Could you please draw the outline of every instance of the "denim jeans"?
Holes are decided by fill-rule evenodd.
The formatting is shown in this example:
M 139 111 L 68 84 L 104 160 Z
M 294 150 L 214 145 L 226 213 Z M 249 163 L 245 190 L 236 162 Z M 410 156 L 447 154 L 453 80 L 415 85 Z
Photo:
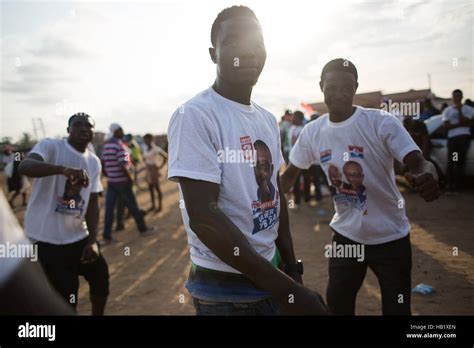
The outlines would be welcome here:
M 111 238 L 111 233 L 114 217 L 114 209 L 119 196 L 123 202 L 127 207 L 134 218 L 140 232 L 144 232 L 147 228 L 145 224 L 143 215 L 138 208 L 134 193 L 132 192 L 132 183 L 125 183 L 113 184 L 109 183 L 107 188 L 106 199 L 106 208 L 104 226 L 104 238 L 109 239 Z
M 271 298 L 251 303 L 243 303 L 215 302 L 193 298 L 194 307 L 198 316 L 214 315 L 219 316 L 266 316 L 279 315 L 280 313 L 278 306 Z

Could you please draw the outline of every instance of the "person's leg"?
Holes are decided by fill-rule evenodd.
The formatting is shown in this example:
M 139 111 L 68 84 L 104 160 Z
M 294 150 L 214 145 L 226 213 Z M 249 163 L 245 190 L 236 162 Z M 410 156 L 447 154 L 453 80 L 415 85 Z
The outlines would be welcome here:
M 312 181 L 315 188 L 315 197 L 316 201 L 320 201 L 322 199 L 321 184 L 319 180 L 318 181 L 319 176 L 318 171 L 318 166 L 314 165 L 310 167 L 311 173 L 311 181 Z
M 410 302 L 411 304 L 411 270 L 412 264 L 410 239 L 409 235 L 401 239 L 383 244 L 370 246 L 367 256 L 369 266 L 378 278 L 381 290 L 382 298 L 382 307 L 383 315 L 411 315 Z
M 125 206 L 123 201 L 121 197 L 119 196 L 117 197 L 116 208 L 117 213 L 116 220 L 116 231 L 120 231 L 124 229 L 124 220 Z
M 356 297 L 365 277 L 367 269 L 367 265 L 366 261 L 357 261 L 357 257 L 345 257 L 341 258 L 337 257 L 329 257 L 329 278 L 326 296 L 330 313 L 334 315 L 355 315 L 355 311 Z M 359 244 L 335 232 L 332 241 L 339 245 L 347 245 L 345 244 L 355 245 Z
M 103 238 L 108 240 L 112 239 L 111 233 L 114 217 L 114 211 L 117 199 L 118 194 L 117 190 L 114 185 L 108 184 L 106 194 L 105 210 L 104 225 L 104 229 Z
M 155 203 L 154 190 L 154 186 L 151 184 L 149 184 L 150 199 L 152 204 L 151 203 L 151 207 L 149 209 L 150 211 L 155 209 Z
M 447 143 L 447 154 L 448 158 L 447 159 L 447 169 L 446 173 L 447 189 L 451 191 L 454 187 L 454 181 L 455 181 L 453 176 L 454 174 L 454 166 L 455 164 L 453 160 L 453 154 L 455 151 L 455 142 L 454 138 L 448 138 Z
M 469 149 L 471 140 L 470 136 L 466 135 L 458 137 L 457 143 L 458 159 L 457 166 L 457 170 L 455 178 L 458 188 L 462 188 L 463 187 L 464 175 L 464 170 L 466 161 L 467 153 Z
M 157 210 L 158 212 L 162 210 L 162 193 L 160 187 L 159 181 L 157 180 L 155 187 L 157 192 L 158 198 L 158 208 Z
M 106 261 L 102 254 L 100 254 L 98 259 L 94 262 L 86 264 L 81 264 L 79 270 L 79 274 L 83 275 L 89 284 L 90 294 L 90 298 L 92 306 L 92 315 L 104 315 L 106 305 L 109 292 L 109 275 L 108 266 Z
M 128 209 L 134 218 L 138 228 L 140 232 L 145 232 L 147 229 L 144 219 L 143 215 L 138 208 L 135 196 L 132 190 L 132 184 L 128 184 L 126 185 L 121 185 L 119 189 L 120 195 Z
M 300 185 L 300 181 L 301 175 L 298 175 L 298 176 L 293 187 L 293 191 L 295 200 L 295 204 L 300 204 L 301 198 Z
M 28 193 L 24 192 L 22 194 L 22 206 L 26 206 L 27 204 L 27 194 Z
M 310 193 L 310 187 L 311 189 L 310 182 L 310 171 L 308 170 L 303 170 L 302 173 L 303 173 L 304 187 L 304 196 L 305 202 L 309 202 L 311 198 Z
M 15 207 L 15 206 L 14 202 L 17 196 L 18 196 L 20 192 L 21 191 L 17 190 L 15 191 L 14 191 L 9 200 L 9 203 L 12 209 L 16 208 Z
M 53 287 L 65 300 L 69 304 L 75 309 L 77 305 L 77 300 L 79 284 L 78 273 L 78 267 L 82 253 L 82 248 L 78 245 L 83 245 L 82 241 L 80 241 L 75 243 L 63 245 L 55 245 L 38 241 L 38 257 L 45 274 Z

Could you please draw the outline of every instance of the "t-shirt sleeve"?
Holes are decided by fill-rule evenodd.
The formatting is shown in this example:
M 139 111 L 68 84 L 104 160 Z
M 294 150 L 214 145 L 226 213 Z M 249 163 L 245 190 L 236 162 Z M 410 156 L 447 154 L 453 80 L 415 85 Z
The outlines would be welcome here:
M 37 143 L 33 148 L 30 153 L 35 153 L 40 155 L 46 163 L 51 162 L 54 157 L 54 154 L 56 150 L 55 140 L 50 138 L 45 138 Z
M 98 193 L 103 191 L 103 188 L 101 182 L 101 178 L 102 166 L 99 160 L 97 158 L 97 163 L 95 172 L 93 176 L 93 177 L 90 178 L 91 184 L 91 193 Z
M 446 107 L 442 113 L 442 120 L 443 122 L 450 121 L 450 116 L 449 118 L 450 114 L 449 116 L 450 109 L 448 106 L 447 109 Z
M 169 146 L 169 156 L 168 179 L 178 181 L 178 177 L 183 177 L 220 184 L 222 171 L 218 158 L 217 130 L 205 114 L 205 113 L 194 106 L 187 105 L 177 110 L 172 117 L 168 128 Z
M 412 138 L 400 122 L 392 115 L 388 115 L 384 117 L 381 123 L 379 133 L 382 142 L 388 150 L 393 157 L 402 163 L 406 155 L 413 151 L 421 151 Z
M 317 163 L 317 159 L 314 153 L 313 149 L 311 145 L 311 138 L 312 128 L 309 128 L 308 125 L 303 128 L 296 142 L 292 148 L 290 152 L 289 158 L 291 163 L 297 167 L 301 169 L 308 169 L 312 165 Z

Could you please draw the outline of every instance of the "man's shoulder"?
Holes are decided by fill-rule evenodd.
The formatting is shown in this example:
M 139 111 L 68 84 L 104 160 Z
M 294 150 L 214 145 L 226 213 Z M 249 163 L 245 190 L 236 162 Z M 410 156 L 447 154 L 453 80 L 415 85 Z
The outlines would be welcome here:
M 59 145 L 63 145 L 64 143 L 64 139 L 58 138 L 53 138 L 47 137 L 38 141 L 38 144 L 45 144 L 58 146 Z
M 306 132 L 318 132 L 321 128 L 326 126 L 328 122 L 329 116 L 328 112 L 318 117 L 317 119 L 306 124 L 303 128 Z
M 209 89 L 206 89 L 197 94 L 185 102 L 176 110 L 175 114 L 184 114 L 182 115 L 200 113 L 205 114 L 212 110 L 217 105 L 213 99 Z

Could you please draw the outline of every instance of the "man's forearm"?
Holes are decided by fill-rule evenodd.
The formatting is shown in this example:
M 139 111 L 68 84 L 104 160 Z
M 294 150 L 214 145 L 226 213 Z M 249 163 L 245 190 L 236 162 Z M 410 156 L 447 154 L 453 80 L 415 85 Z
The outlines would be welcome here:
M 99 218 L 100 215 L 98 203 L 96 201 L 91 208 L 90 204 L 89 206 L 86 215 L 86 222 L 89 233 L 89 244 L 92 244 L 96 242 L 97 238 L 97 234 Z
M 239 271 L 259 287 L 270 292 L 276 299 L 282 299 L 287 297 L 291 288 L 297 285 L 292 279 L 276 268 L 268 261 L 257 253 L 247 240 L 243 234 L 222 211 L 218 208 L 216 203 L 211 203 L 208 213 L 198 214 L 199 218 L 191 218 L 190 225 L 199 238 L 217 257 L 230 266 Z
M 280 200 L 280 221 L 278 233 L 278 237 L 276 240 L 276 245 L 279 251 L 282 258 L 284 264 L 296 264 L 296 258 L 294 252 L 293 243 L 291 234 L 290 230 L 288 213 L 286 197 L 282 193 Z M 281 185 L 279 188 L 281 192 Z
M 18 169 L 20 174 L 25 175 L 29 177 L 44 177 L 54 175 L 60 175 L 64 173 L 65 167 L 48 163 L 43 162 L 38 160 L 30 159 L 24 159 L 20 164 Z

